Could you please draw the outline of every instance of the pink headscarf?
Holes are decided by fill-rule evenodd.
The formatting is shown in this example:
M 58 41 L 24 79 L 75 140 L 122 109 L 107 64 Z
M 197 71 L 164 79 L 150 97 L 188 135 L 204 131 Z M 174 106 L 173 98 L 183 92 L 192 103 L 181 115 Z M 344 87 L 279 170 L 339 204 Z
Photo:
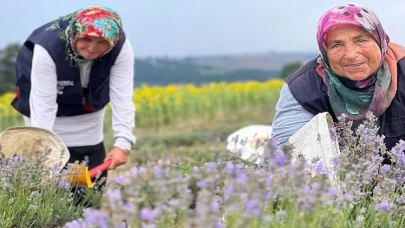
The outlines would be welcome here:
M 317 38 L 318 46 L 321 56 L 323 60 L 329 67 L 326 54 L 326 47 L 325 43 L 327 36 L 328 32 L 333 28 L 339 25 L 353 25 L 358 27 L 362 29 L 368 33 L 372 35 L 378 44 L 381 50 L 381 56 L 385 56 L 387 52 L 388 46 L 390 39 L 388 35 L 384 31 L 380 21 L 375 13 L 371 10 L 363 6 L 355 4 L 347 4 L 345 5 L 339 5 L 326 12 L 320 19 L 318 24 L 317 33 Z
M 366 116 L 367 112 L 371 111 L 374 115 L 378 117 L 387 109 L 395 95 L 397 90 L 397 61 L 405 55 L 403 47 L 392 43 L 389 37 L 385 32 L 378 18 L 374 12 L 366 7 L 354 4 L 348 4 L 344 5 L 339 5 L 326 12 L 319 20 L 317 32 L 317 39 L 320 56 L 318 59 L 319 64 L 316 70 L 318 74 L 322 77 L 328 89 L 328 97 L 334 113 L 338 116 L 343 113 L 347 114 L 350 120 L 363 120 Z M 373 36 L 379 47 L 381 52 L 381 57 L 380 66 L 376 73 L 363 81 L 354 81 L 346 80 L 342 83 L 343 78 L 335 73 L 331 68 L 328 62 L 326 47 L 327 34 L 331 29 L 341 25 L 345 26 L 349 25 L 358 27 Z

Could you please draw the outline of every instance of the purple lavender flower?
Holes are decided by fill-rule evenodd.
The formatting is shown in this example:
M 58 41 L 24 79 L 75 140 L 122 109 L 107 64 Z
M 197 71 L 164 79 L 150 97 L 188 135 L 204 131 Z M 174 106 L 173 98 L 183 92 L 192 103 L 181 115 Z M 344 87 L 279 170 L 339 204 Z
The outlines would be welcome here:
M 395 175 L 396 185 L 398 186 L 402 186 L 404 183 L 405 182 L 405 178 L 401 175 L 397 175 L 396 177 Z
M 238 164 L 234 167 L 233 171 L 233 175 L 238 176 L 242 173 L 243 173 L 244 165 L 242 164 Z
M 21 162 L 23 159 L 19 156 L 12 156 L 14 157 L 10 157 L 9 160 L 9 164 L 12 166 L 17 166 L 19 162 Z
M 401 198 L 396 198 L 396 200 L 395 201 L 399 204 L 404 205 L 405 203 L 405 198 L 399 197 Z
M 383 200 L 383 201 L 375 205 L 374 209 L 377 211 L 381 212 L 382 213 L 387 213 L 391 211 L 394 207 L 394 205 L 386 200 Z
M 200 188 L 204 188 L 208 186 L 208 185 L 207 181 L 203 180 L 202 181 L 198 181 L 196 182 L 196 186 Z
M 236 168 L 240 170 L 244 169 L 245 167 L 246 166 L 242 163 L 238 163 L 237 165 L 236 163 Z
M 246 183 L 247 179 L 247 177 L 245 173 L 240 173 L 237 177 L 238 182 L 244 184 Z
M 217 168 L 217 164 L 213 162 L 209 162 L 205 164 L 205 167 L 210 170 L 215 171 Z
M 396 160 L 398 164 L 396 165 L 403 167 L 405 167 L 405 152 L 404 154 L 405 148 L 405 141 L 401 140 L 400 140 L 397 145 L 388 152 L 388 154 L 394 159 L 392 160 Z
M 271 139 L 269 145 L 270 148 L 273 149 L 277 148 L 278 144 L 279 146 L 279 141 L 275 139 Z
M 145 168 L 141 167 L 138 169 L 138 175 L 139 175 L 143 176 L 147 174 L 147 170 Z
M 135 205 L 134 205 L 131 203 L 127 203 L 123 204 L 120 208 L 124 211 L 128 212 L 132 212 L 135 211 Z
M 279 167 L 284 167 L 286 160 L 286 155 L 285 157 L 284 153 L 279 153 L 281 154 L 276 154 L 273 159 L 273 164 Z
M 153 224 L 149 223 L 143 223 L 145 222 L 141 223 L 141 228 L 157 228 L 157 225 L 152 223 Z M 118 227 L 121 228 L 126 228 L 129 226 L 124 226 L 122 227 Z
M 341 157 L 337 156 L 331 159 L 332 167 L 333 170 L 337 170 L 338 164 L 339 166 L 340 158 Z
M 356 142 L 357 141 L 357 137 L 356 136 L 352 136 L 351 139 L 352 142 Z
M 122 176 L 118 176 L 115 178 L 115 182 L 122 185 L 130 184 L 131 183 L 131 179 L 128 177 L 124 175 L 120 175 Z
M 60 178 L 57 180 L 57 184 L 58 188 L 65 189 L 70 189 L 71 185 L 71 183 L 65 178 Z
M 154 169 L 154 173 L 155 177 L 161 179 L 159 178 L 163 178 L 164 174 L 164 172 L 161 167 L 157 166 L 155 166 Z
M 252 200 L 247 201 L 245 209 L 245 213 L 247 213 L 253 215 L 255 217 L 259 217 L 261 213 L 261 205 L 260 201 L 259 201 L 255 199 L 250 199 Z
M 349 201 L 349 202 L 353 200 L 354 196 L 351 194 L 347 193 L 343 195 L 343 200 L 348 201 Z
M 91 209 L 85 209 L 84 212 L 85 223 L 90 224 L 100 228 L 107 228 L 109 227 L 107 223 L 107 216 L 105 212 L 99 210 Z
M 130 174 L 133 174 L 131 175 L 136 176 L 138 173 L 138 168 L 136 167 L 132 167 L 130 170 Z
M 385 164 L 381 167 L 380 172 L 381 170 L 381 175 L 384 177 L 386 177 L 388 172 L 389 172 L 389 171 L 391 167 L 390 165 Z
M 215 200 L 214 199 L 211 203 L 210 207 L 212 212 L 217 213 L 215 212 L 219 211 L 220 206 L 218 202 Z
M 338 135 L 337 131 L 335 127 L 334 127 L 330 129 L 330 137 L 333 141 L 334 140 L 338 137 Z
M 329 198 L 337 196 L 339 194 L 339 190 L 332 188 L 330 188 L 325 194 L 325 196 Z
M 272 187 L 273 180 L 273 176 L 272 175 L 268 175 L 265 180 L 265 185 L 266 189 L 268 189 Z
M 59 171 L 59 168 L 63 166 L 64 165 L 60 162 L 56 162 L 58 163 L 53 164 L 51 170 L 54 174 L 55 173 Z
M 140 219 L 152 222 L 153 221 L 155 220 L 158 215 L 159 211 L 158 208 L 151 209 L 147 208 L 142 208 L 139 213 L 139 215 Z
M 265 192 L 263 197 L 265 201 L 270 201 L 272 196 L 271 192 L 266 192 L 266 194 Z
M 228 184 L 228 186 L 227 184 L 224 188 L 224 200 L 227 201 L 232 197 L 234 189 L 233 186 Z
M 227 162 L 225 166 L 225 170 L 228 174 L 232 174 L 234 169 L 234 166 L 232 162 Z
M 330 169 L 329 171 L 324 165 L 323 162 L 319 160 L 315 165 L 314 168 L 315 173 L 323 175 L 328 174 L 330 173 Z
M 300 193 L 299 201 L 301 204 L 301 206 L 303 209 L 308 208 L 315 202 L 315 194 L 317 186 L 313 186 L 312 188 L 308 185 L 304 185 L 302 191 L 301 195 Z M 316 184 L 315 182 L 314 184 Z
M 113 201 L 117 201 L 122 199 L 121 191 L 118 189 L 109 189 L 106 191 L 106 195 L 109 200 L 113 202 Z
M 81 219 L 77 220 L 74 221 L 70 222 L 69 222 L 64 225 L 64 228 L 86 228 L 88 227 L 86 223 L 86 222 Z

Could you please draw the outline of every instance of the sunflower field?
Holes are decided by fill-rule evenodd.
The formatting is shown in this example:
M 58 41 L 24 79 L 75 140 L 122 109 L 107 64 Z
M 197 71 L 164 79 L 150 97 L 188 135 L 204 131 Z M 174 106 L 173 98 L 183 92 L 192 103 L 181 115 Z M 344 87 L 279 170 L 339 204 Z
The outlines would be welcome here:
M 222 82 L 205 84 L 198 86 L 190 84 L 180 85 L 154 86 L 143 85 L 135 89 L 133 99 L 136 109 L 136 127 L 154 127 L 194 119 L 200 119 L 209 120 L 221 118 L 226 118 L 232 115 L 245 114 L 250 112 L 255 109 L 265 106 L 273 109 L 275 103 L 278 97 L 279 91 L 283 83 L 281 79 L 275 79 L 264 82 L 258 82 L 254 81 L 244 82 Z M 14 96 L 13 91 L 0 96 L 0 120 L 2 129 L 23 123 L 21 117 L 10 104 Z M 109 105 L 107 108 L 107 117 L 109 117 L 111 109 Z

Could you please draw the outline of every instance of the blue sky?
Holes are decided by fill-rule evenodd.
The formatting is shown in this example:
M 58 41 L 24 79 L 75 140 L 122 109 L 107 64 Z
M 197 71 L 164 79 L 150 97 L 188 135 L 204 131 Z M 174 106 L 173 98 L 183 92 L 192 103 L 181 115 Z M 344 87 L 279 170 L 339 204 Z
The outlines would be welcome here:
M 316 27 L 319 17 L 328 9 L 338 4 L 351 2 L 331 0 L 312 0 L 308 1 L 296 0 L 205 0 L 201 1 L 179 0 L 101 0 L 97 1 L 79 0 L 60 1 L 42 0 L 29 3 L 25 0 L 0 0 L 1 4 L 0 11 L 2 18 L 2 34 L 0 38 L 0 48 L 11 42 L 23 42 L 32 30 L 49 21 L 87 5 L 100 4 L 108 6 L 116 10 L 121 15 L 126 33 L 133 45 L 136 56 L 140 57 L 153 56 L 167 56 L 178 57 L 217 54 L 227 54 L 274 51 L 291 51 L 312 52 L 317 51 L 315 37 Z M 392 41 L 405 44 L 405 34 L 404 30 L 405 22 L 405 0 L 391 0 L 387 1 L 375 0 L 361 0 L 354 2 L 367 6 L 376 12 Z

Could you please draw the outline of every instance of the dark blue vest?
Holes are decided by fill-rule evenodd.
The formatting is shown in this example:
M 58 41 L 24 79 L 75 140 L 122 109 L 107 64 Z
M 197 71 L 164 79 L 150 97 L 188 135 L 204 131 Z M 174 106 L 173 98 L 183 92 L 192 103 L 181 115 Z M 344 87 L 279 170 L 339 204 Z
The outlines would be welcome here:
M 54 22 L 50 22 L 36 29 L 32 33 L 24 43 L 18 53 L 16 61 L 16 98 L 12 101 L 12 106 L 21 113 L 30 117 L 29 96 L 30 96 L 31 84 L 30 80 L 32 64 L 33 50 L 34 44 L 38 44 L 45 48 L 52 58 L 56 65 L 56 75 L 58 84 L 58 88 L 57 103 L 58 105 L 57 116 L 71 116 L 84 114 L 97 111 L 103 108 L 109 101 L 109 85 L 110 71 L 119 53 L 126 38 L 124 32 L 120 37 L 118 42 L 114 48 L 107 54 L 99 59 L 93 61 L 89 81 L 88 88 L 83 89 L 81 85 L 80 73 L 78 67 L 70 64 L 66 57 L 65 48 L 65 44 L 58 36 L 58 30 L 51 31 L 46 29 Z M 62 30 L 66 29 L 67 22 L 62 20 L 59 24 Z
M 307 63 L 286 79 L 286 81 L 292 94 L 295 98 L 303 107 L 305 109 L 315 115 L 322 112 L 328 112 L 336 122 L 337 120 L 329 102 L 327 92 L 327 88 L 322 79 L 316 72 L 317 63 L 315 58 Z M 398 71 L 398 84 L 397 93 L 387 110 L 379 118 L 379 133 L 386 136 L 385 142 L 388 149 L 391 149 L 400 139 L 405 140 L 405 58 L 403 58 L 397 63 Z

